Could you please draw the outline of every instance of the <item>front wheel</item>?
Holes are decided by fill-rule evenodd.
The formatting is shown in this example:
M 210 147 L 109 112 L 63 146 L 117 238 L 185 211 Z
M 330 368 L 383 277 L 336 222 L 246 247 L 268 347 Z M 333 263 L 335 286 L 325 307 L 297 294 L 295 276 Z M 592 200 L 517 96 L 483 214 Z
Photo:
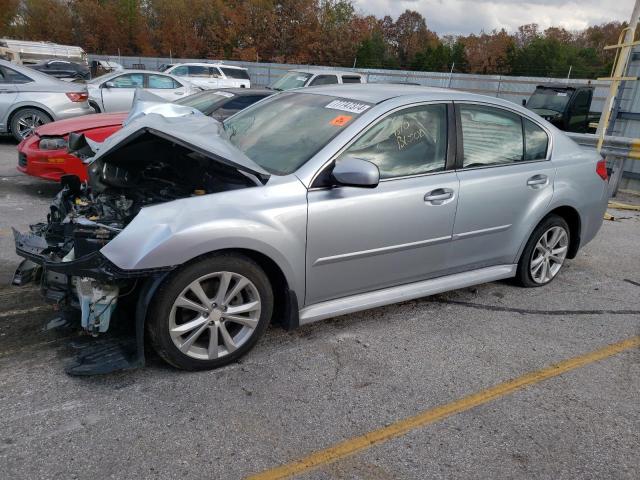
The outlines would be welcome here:
M 555 215 L 549 215 L 535 229 L 526 245 L 518 265 L 516 279 L 521 286 L 528 287 L 538 287 L 550 283 L 559 273 L 566 259 L 570 242 L 570 230 L 567 223 L 562 217 Z
M 271 319 L 273 307 L 273 293 L 268 279 L 263 270 L 252 260 L 241 255 L 225 255 L 209 257 L 181 269 L 164 283 L 154 297 L 148 316 L 147 329 L 152 346 L 163 359 L 175 367 L 188 370 L 200 370 L 216 368 L 237 360 L 252 348 L 265 331 Z
M 19 142 L 32 135 L 39 126 L 51 122 L 52 118 L 47 114 L 40 110 L 32 108 L 24 108 L 17 111 L 12 117 L 10 125 L 11 132 L 15 139 Z

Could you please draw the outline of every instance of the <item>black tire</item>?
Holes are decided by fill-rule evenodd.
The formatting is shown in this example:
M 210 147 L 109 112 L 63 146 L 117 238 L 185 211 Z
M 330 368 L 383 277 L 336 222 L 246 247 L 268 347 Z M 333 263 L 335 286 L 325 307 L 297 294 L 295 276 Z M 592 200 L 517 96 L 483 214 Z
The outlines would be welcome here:
M 205 370 L 217 368 L 237 360 L 249 351 L 264 333 L 271 320 L 273 308 L 273 292 L 268 278 L 260 266 L 249 258 L 238 254 L 220 254 L 207 257 L 187 265 L 171 275 L 161 286 L 154 296 L 148 312 L 146 328 L 150 343 L 159 356 L 175 367 L 186 370 Z M 187 287 L 197 280 L 217 272 L 230 272 L 241 276 L 250 281 L 259 297 L 260 309 L 258 322 L 250 335 L 236 350 L 214 359 L 198 359 L 181 351 L 172 338 L 170 331 L 172 310 L 174 303 Z M 239 326 L 236 324 L 226 322 L 225 332 Z M 211 330 L 204 335 L 203 343 L 207 343 Z M 188 309 L 184 310 L 202 318 L 203 314 L 194 314 Z M 222 341 L 224 346 L 224 339 L 222 335 L 216 344 Z M 182 325 L 193 320 L 187 318 Z M 206 295 L 211 299 L 209 290 Z M 204 282 L 212 281 L 205 278 Z M 213 321 L 207 324 L 212 325 Z
M 531 235 L 525 247 L 518 264 L 515 280 L 520 286 L 528 288 L 540 287 L 547 285 L 556 278 L 566 259 L 566 255 L 558 270 L 549 280 L 542 282 L 534 280 L 531 270 L 531 264 L 534 258 L 534 252 L 537 244 L 545 232 L 555 227 L 560 227 L 565 231 L 566 235 L 567 250 L 570 243 L 570 229 L 566 221 L 561 217 L 552 213 L 546 217 L 540 222 Z
M 89 102 L 89 106 L 94 110 L 94 113 L 101 113 L 101 110 L 98 105 L 94 102 Z
M 41 110 L 34 108 L 21 108 L 12 114 L 10 125 L 10 131 L 14 138 L 19 142 L 31 135 L 37 126 L 51 122 L 52 118 L 48 114 Z M 25 128 L 19 123 L 23 120 L 30 124 L 32 123 L 36 126 L 25 134 Z

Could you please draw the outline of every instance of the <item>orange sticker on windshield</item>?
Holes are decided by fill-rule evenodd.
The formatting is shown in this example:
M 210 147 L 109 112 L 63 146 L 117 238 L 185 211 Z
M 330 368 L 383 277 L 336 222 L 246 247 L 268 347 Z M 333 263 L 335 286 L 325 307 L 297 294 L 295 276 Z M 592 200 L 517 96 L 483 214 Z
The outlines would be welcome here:
M 340 115 L 333 118 L 330 122 L 330 124 L 334 126 L 339 126 L 339 127 L 343 126 L 349 122 L 352 118 L 352 116 L 346 115 Z

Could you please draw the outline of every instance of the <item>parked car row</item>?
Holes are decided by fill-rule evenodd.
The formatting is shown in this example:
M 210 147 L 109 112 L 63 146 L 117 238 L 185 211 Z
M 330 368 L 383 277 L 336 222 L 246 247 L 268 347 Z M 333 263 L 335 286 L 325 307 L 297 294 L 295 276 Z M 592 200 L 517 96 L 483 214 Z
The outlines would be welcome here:
M 34 134 L 20 143 L 18 147 L 18 170 L 26 174 L 58 182 L 63 175 L 74 174 L 84 181 L 88 179 L 87 166 L 75 155 L 68 151 L 68 140 L 71 133 L 83 134 L 92 141 L 101 142 L 120 129 L 127 116 L 127 112 L 104 113 L 58 121 L 42 126 L 36 130 Z M 215 119 L 221 121 L 254 103 L 275 93 L 274 91 L 265 89 L 250 89 L 239 88 L 233 89 L 203 91 L 177 100 L 173 103 L 194 108 Z
M 59 80 L 54 77 L 28 67 L 17 65 L 4 60 L 0 60 L 0 133 L 10 133 L 19 141 L 34 133 L 35 129 L 44 124 L 52 121 L 89 114 L 93 112 L 88 102 L 89 98 L 87 86 L 83 84 L 66 82 Z
M 605 162 L 594 152 L 587 152 L 534 112 L 505 100 L 449 90 L 401 85 L 333 85 L 274 93 L 221 122 L 190 111 L 181 116 L 153 114 L 154 110 L 135 107 L 127 122 L 98 147 L 75 135 L 68 145 L 79 156 L 91 159 L 86 183 L 67 175 L 45 222 L 33 225 L 28 233 L 14 232 L 17 253 L 26 259 L 17 270 L 17 284 L 37 281 L 46 298 L 76 313 L 78 325 L 95 337 L 109 332 L 116 321 L 130 327 L 137 340 L 82 356 L 69 370 L 75 374 L 96 373 L 143 364 L 145 339 L 168 364 L 188 370 L 215 368 L 241 358 L 254 346 L 272 321 L 293 328 L 330 317 L 500 279 L 513 278 L 524 287 L 542 287 L 556 278 L 567 260 L 598 233 L 608 201 Z M 212 100 L 208 91 L 193 97 L 202 103 Z

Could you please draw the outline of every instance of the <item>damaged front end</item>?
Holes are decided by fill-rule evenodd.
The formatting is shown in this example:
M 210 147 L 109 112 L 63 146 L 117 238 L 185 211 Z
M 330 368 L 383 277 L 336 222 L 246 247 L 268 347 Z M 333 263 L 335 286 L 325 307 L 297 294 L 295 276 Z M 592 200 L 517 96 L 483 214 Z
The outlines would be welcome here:
M 169 118 L 156 114 L 148 114 L 132 121 L 93 151 L 85 142 L 75 150 L 85 157 L 92 155 L 88 169 L 89 181 L 83 184 L 75 175 L 61 178 L 62 189 L 52 203 L 45 222 L 32 225 L 29 232 L 23 233 L 14 230 L 16 252 L 25 259 L 17 269 L 13 284 L 23 285 L 32 281 L 39 282 L 44 299 L 57 305 L 66 319 L 78 324 L 88 337 L 101 336 L 108 332 L 115 337 L 115 341 L 98 343 L 66 370 L 71 374 L 88 375 L 144 365 L 143 342 L 144 322 L 148 305 L 156 289 L 174 266 L 168 265 L 159 268 L 136 270 L 120 269 L 100 251 L 123 231 L 143 208 L 180 199 L 261 185 L 269 177 L 221 137 L 220 124 L 207 117 Z M 136 341 L 124 341 L 123 335 L 129 338 Z

